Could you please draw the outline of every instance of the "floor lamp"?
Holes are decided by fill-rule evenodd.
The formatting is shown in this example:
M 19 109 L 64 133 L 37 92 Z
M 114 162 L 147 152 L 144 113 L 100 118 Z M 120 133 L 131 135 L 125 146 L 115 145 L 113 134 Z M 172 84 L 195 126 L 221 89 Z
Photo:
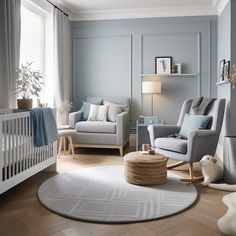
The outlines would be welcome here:
M 142 93 L 145 94 L 152 94 L 152 117 L 153 115 L 153 107 L 154 101 L 153 103 L 154 98 L 154 94 L 160 94 L 161 92 L 161 82 L 157 81 L 143 81 L 142 84 Z

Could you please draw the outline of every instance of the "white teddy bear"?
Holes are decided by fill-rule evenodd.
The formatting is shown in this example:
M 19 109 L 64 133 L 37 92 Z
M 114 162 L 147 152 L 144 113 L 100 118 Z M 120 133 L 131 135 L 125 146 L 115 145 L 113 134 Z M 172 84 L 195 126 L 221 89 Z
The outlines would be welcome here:
M 207 186 L 211 183 L 215 182 L 222 179 L 223 177 L 223 165 L 216 159 L 210 155 L 206 155 L 201 159 L 200 164 L 201 168 L 204 179 L 204 180 L 202 183 L 202 185 Z

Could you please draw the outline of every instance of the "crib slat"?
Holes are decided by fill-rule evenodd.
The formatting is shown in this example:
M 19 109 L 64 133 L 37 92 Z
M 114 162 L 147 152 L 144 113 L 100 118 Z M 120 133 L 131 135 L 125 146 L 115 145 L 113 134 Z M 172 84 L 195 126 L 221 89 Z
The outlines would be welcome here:
M 3 132 L 4 138 L 4 180 L 7 179 L 7 121 L 5 121 L 3 122 L 4 126 L 3 125 L 4 129 L 4 134 Z
M 18 134 L 19 144 L 19 152 L 20 168 L 20 172 L 24 171 L 23 170 L 23 158 L 22 160 L 23 156 L 22 143 L 22 119 L 20 118 L 18 119 L 19 123 L 19 130 Z
M 23 127 L 22 128 L 22 143 L 23 155 L 22 159 L 23 157 L 23 171 L 26 170 L 26 166 L 25 155 L 26 151 L 25 150 L 25 142 L 24 144 L 25 140 L 25 120 L 26 119 L 22 118 Z
M 28 169 L 28 153 L 27 138 L 27 129 L 28 131 L 27 126 L 27 117 L 24 118 L 25 126 L 24 140 L 25 148 L 25 155 L 26 169 Z
M 32 135 L 31 130 L 32 132 L 31 125 L 31 119 L 29 116 L 28 120 L 29 122 L 28 126 L 29 124 L 29 135 L 28 139 L 29 147 L 29 156 L 30 166 L 31 168 L 33 164 L 32 161 L 33 161 L 32 156 L 31 139 Z
M 15 153 L 16 157 L 16 174 L 18 174 L 19 170 L 19 148 L 18 137 L 19 131 L 18 127 L 19 128 L 18 124 L 19 120 L 17 119 L 15 119 L 15 126 L 16 124 L 15 128 L 15 132 L 16 148 L 16 155 Z
M 11 120 L 11 132 L 12 148 L 12 166 L 11 164 L 12 168 L 12 176 L 16 175 L 15 174 L 15 146 L 14 131 L 14 120 L 15 119 Z
M 10 122 L 8 119 L 7 124 L 7 129 L 8 135 L 7 139 L 8 145 L 7 149 L 8 151 L 8 161 L 6 169 L 7 167 L 8 169 L 8 178 L 12 177 L 11 176 L 11 170 L 10 172 L 11 168 L 10 169 L 11 165 L 11 145 L 10 141 L 11 143 L 10 136 Z

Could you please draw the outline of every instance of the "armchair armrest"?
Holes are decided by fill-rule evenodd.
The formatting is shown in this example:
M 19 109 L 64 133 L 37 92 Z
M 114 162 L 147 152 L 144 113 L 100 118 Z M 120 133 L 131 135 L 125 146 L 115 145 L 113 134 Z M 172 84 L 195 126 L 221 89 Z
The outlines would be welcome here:
M 218 141 L 218 139 L 215 131 L 213 130 L 198 130 L 190 133 L 188 140 L 188 156 L 192 157 L 191 158 L 190 162 L 195 162 L 200 161 L 201 158 L 205 155 L 214 155 Z
M 83 112 L 80 108 L 80 110 L 69 114 L 69 124 L 71 128 L 75 128 L 75 124 L 82 119 L 82 116 Z
M 147 129 L 148 129 L 150 138 L 151 146 L 154 147 L 154 142 L 156 138 L 163 137 L 173 134 L 179 133 L 181 127 L 174 125 L 169 125 L 153 124 L 154 125 L 149 125 Z
M 127 111 L 123 111 L 125 112 L 122 112 L 116 116 L 117 134 L 117 144 L 121 145 L 122 144 L 128 139 L 129 129 L 129 112 Z

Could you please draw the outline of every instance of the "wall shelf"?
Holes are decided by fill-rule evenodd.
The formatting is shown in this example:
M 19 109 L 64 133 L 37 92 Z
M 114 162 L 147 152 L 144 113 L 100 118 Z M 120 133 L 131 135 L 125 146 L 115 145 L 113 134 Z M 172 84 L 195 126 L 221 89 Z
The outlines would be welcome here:
M 193 77 L 197 76 L 197 74 L 141 74 L 142 77 Z
M 229 83 L 229 81 L 219 81 L 221 82 L 217 82 L 216 85 L 220 85 Z

